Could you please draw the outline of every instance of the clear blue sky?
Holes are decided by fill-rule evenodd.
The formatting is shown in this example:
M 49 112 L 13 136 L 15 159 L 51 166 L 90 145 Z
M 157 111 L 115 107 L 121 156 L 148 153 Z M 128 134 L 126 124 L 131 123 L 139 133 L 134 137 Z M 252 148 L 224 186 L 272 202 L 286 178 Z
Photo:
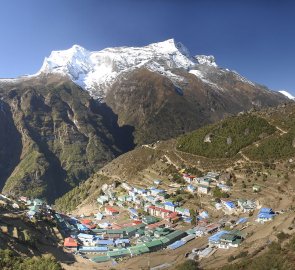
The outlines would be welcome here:
M 49 55 L 52 50 L 67 49 L 74 44 L 78 44 L 90 50 L 97 50 L 113 46 L 140 46 L 174 37 L 177 41 L 181 41 L 193 54 L 211 54 L 215 56 L 217 63 L 221 66 L 236 70 L 249 79 L 266 85 L 273 89 L 286 89 L 295 95 L 295 1 L 264 0 L 140 0 L 24 0 L 0 0 L 0 77 L 2 78 L 34 73 L 41 67 L 44 57 Z

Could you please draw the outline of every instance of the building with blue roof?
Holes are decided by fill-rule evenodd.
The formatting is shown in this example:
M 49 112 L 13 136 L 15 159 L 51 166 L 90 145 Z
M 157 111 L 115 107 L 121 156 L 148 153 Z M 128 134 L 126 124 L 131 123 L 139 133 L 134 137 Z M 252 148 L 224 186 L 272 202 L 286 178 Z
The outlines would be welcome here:
M 104 216 L 102 213 L 98 212 L 99 213 L 95 214 L 95 219 L 100 220 L 102 220 Z
M 142 195 L 147 193 L 147 190 L 145 189 L 139 189 L 137 190 L 138 194 Z
M 164 203 L 164 209 L 174 212 L 176 207 L 176 205 L 172 202 L 168 201 Z
M 98 253 L 105 252 L 109 251 L 109 248 L 105 246 L 83 246 L 81 247 L 80 247 L 78 251 L 80 252 L 87 253 L 96 252 Z
M 138 211 L 136 209 L 132 208 L 128 208 L 128 211 L 134 216 L 138 217 Z
M 236 205 L 233 203 L 235 202 L 222 200 L 222 204 L 224 205 L 226 210 L 230 211 L 234 211 L 236 209 Z
M 192 217 L 187 217 L 183 216 L 182 218 L 185 223 L 191 223 L 192 221 Z
M 223 235 L 231 233 L 228 231 L 223 230 L 221 231 L 220 231 L 214 234 L 208 238 L 209 245 L 212 246 L 218 245 L 220 243 L 220 239 Z
M 130 245 L 130 240 L 128 239 L 119 239 L 121 238 L 115 240 L 115 245 L 118 246 L 125 247 Z
M 236 225 L 246 223 L 248 220 L 249 219 L 245 217 L 241 217 L 240 219 L 236 221 Z
M 186 244 L 186 242 L 182 240 L 179 240 L 175 242 L 174 243 L 167 246 L 168 249 L 170 249 L 174 250 Z
M 157 199 L 156 197 L 152 196 L 148 195 L 150 196 L 146 196 L 145 199 L 147 201 L 151 203 L 156 203 Z
M 270 208 L 261 208 L 259 211 L 259 213 L 263 213 L 274 214 L 273 210 Z
M 81 231 L 88 231 L 89 229 L 89 228 L 82 224 L 76 224 L 78 230 Z
M 186 208 L 176 207 L 175 210 L 176 212 L 184 216 L 190 217 L 190 212 L 188 208 Z
M 263 222 L 261 223 L 272 220 L 274 218 L 275 214 L 271 208 L 261 208 L 258 214 L 257 219 L 258 222 Z
M 96 240 L 95 244 L 98 246 L 110 246 L 114 245 L 114 241 L 113 240 L 109 240 L 101 239 L 102 240 L 98 239 L 100 240 Z
M 203 211 L 199 214 L 198 219 L 202 220 L 203 219 L 208 219 L 209 217 L 209 215 L 207 211 Z
M 80 233 L 76 236 L 80 239 L 94 239 L 95 237 L 95 235 Z

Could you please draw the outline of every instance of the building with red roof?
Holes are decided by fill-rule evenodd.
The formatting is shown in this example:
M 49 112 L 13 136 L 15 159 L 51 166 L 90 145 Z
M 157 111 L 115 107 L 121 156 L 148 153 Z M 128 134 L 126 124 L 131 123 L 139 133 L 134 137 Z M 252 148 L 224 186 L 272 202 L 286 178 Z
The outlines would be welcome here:
M 89 225 L 93 222 L 89 219 L 83 219 L 82 218 L 81 223 L 85 225 Z
M 66 238 L 64 240 L 64 247 L 65 247 L 77 250 L 79 244 L 78 244 L 76 240 L 70 237 Z
M 109 215 L 115 215 L 119 214 L 119 210 L 116 209 L 110 206 L 106 206 L 105 209 L 106 214 Z
M 169 224 L 166 220 L 164 220 L 151 224 L 147 225 L 146 228 L 150 230 L 152 230 L 160 227 L 164 227 Z
M 147 209 L 150 215 L 159 217 L 164 218 L 165 218 L 171 213 L 172 213 L 171 211 L 166 209 L 154 206 L 149 206 L 148 209 Z
M 171 212 L 170 214 L 166 216 L 165 220 L 170 221 L 168 222 L 174 223 L 178 222 L 180 219 L 180 217 L 178 213 L 176 212 Z

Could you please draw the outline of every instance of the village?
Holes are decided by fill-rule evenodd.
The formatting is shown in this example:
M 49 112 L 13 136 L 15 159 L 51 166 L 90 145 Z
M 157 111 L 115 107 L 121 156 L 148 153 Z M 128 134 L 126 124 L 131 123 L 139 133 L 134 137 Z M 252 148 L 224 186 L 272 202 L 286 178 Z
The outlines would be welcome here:
M 230 249 L 239 247 L 247 237 L 245 230 L 248 226 L 250 221 L 263 224 L 274 219 L 277 214 L 270 208 L 260 205 L 258 201 L 245 198 L 240 198 L 236 200 L 224 199 L 224 198 L 212 200 L 212 207 L 222 214 L 218 219 L 211 217 L 209 212 L 205 208 L 186 208 L 182 201 L 178 199 L 180 191 L 197 195 L 212 197 L 213 191 L 229 192 L 231 188 L 219 173 L 209 172 L 200 178 L 181 170 L 181 176 L 184 184 L 174 184 L 167 188 L 161 180 L 155 179 L 152 186 L 146 187 L 132 186 L 126 182 L 103 185 L 101 193 L 96 202 L 100 211 L 88 216 L 83 215 L 77 216 L 56 212 L 42 200 L 22 197 L 13 203 L 13 207 L 17 209 L 21 203 L 26 205 L 26 214 L 29 219 L 38 219 L 45 215 L 51 215 L 63 239 L 63 247 L 74 255 L 99 263 L 111 261 L 116 264 L 125 259 L 147 253 L 154 252 L 165 249 L 172 250 L 178 249 L 194 239 L 202 237 L 207 238 L 207 243 L 200 248 L 195 248 L 183 255 L 189 259 L 198 260 L 209 257 L 219 249 Z M 0 202 L 5 203 L 13 202 L 7 196 L 1 195 Z M 253 188 L 253 192 L 259 192 L 260 187 L 256 184 Z

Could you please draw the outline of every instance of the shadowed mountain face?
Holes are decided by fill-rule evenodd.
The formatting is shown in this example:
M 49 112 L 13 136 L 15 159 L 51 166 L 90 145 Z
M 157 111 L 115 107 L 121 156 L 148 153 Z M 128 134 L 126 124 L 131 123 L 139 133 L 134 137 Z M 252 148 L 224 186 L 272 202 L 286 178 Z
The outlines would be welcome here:
M 14 122 L 10 108 L 7 103 L 1 100 L 0 103 L 0 163 L 0 188 L 3 188 L 6 180 L 10 175 L 20 160 L 21 151 L 22 147 L 21 136 L 16 127 Z
M 51 201 L 86 179 L 94 172 L 118 155 L 133 148 L 133 128 L 126 126 L 119 127 L 117 123 L 117 116 L 107 106 L 92 99 L 87 93 L 66 78 L 54 75 L 43 78 L 34 78 L 25 81 L 1 84 L 0 91 L 1 96 L 0 125 L 0 161 L 1 165 L 0 182 L 4 192 L 44 197 Z

